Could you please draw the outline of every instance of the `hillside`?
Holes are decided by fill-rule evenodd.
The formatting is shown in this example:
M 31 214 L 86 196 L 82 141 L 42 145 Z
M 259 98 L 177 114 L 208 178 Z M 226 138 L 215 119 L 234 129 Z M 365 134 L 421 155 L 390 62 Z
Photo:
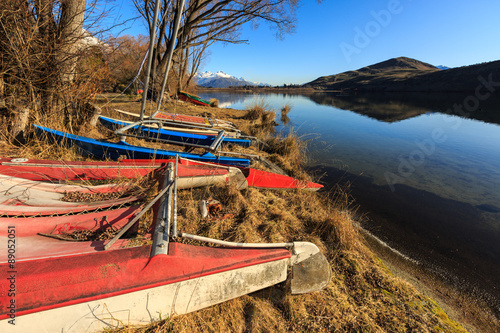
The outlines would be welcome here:
M 408 92 L 412 91 L 427 92 L 433 91 L 444 92 L 474 91 L 480 83 L 478 76 L 488 78 L 491 74 L 493 78 L 500 77 L 500 61 L 486 63 L 442 70 L 434 66 L 411 58 L 400 57 L 395 58 L 356 70 L 328 76 L 324 76 L 305 84 L 304 87 L 311 87 L 318 90 L 365 91 L 391 91 Z

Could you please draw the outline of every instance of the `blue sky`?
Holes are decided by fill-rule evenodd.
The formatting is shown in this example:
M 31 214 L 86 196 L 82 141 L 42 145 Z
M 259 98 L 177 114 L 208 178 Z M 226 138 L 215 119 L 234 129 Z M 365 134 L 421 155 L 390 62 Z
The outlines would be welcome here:
M 210 55 L 202 69 L 214 72 L 221 70 L 229 74 L 249 80 L 277 85 L 288 83 L 303 84 L 319 77 L 356 69 L 395 57 L 405 56 L 433 64 L 455 67 L 500 59 L 500 0 L 478 0 L 474 1 L 452 0 L 377 0 L 338 1 L 325 0 L 320 4 L 313 0 L 303 1 L 297 12 L 297 25 L 294 34 L 286 35 L 284 40 L 278 40 L 267 24 L 262 23 L 256 31 L 248 25 L 243 28 L 241 38 L 249 40 L 249 44 L 226 45 L 217 43 L 210 48 Z M 132 0 L 115 0 L 114 4 L 123 6 L 113 11 L 114 17 L 122 20 L 134 15 Z M 121 34 L 148 34 L 140 19 Z

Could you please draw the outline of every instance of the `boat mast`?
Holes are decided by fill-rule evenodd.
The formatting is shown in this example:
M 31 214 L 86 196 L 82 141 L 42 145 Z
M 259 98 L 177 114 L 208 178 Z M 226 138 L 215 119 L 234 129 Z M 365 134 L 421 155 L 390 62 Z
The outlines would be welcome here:
M 162 87 L 158 102 L 156 111 L 159 112 L 161 104 L 165 91 L 167 80 L 172 58 L 176 40 L 177 40 L 177 36 L 184 6 L 184 0 L 179 0 L 178 10 L 176 11 L 174 25 L 170 40 L 169 41 L 168 49 L 169 53 L 168 53 L 166 69 L 162 85 Z
M 146 75 L 144 85 L 143 97 L 141 107 L 140 116 L 140 120 L 143 121 L 144 117 L 145 108 L 148 92 L 149 82 L 152 63 L 153 58 L 153 54 L 154 44 L 156 36 L 156 30 L 158 18 L 158 14 L 161 0 L 156 0 L 152 27 L 150 31 L 150 40 L 148 60 L 148 64 L 146 70 Z

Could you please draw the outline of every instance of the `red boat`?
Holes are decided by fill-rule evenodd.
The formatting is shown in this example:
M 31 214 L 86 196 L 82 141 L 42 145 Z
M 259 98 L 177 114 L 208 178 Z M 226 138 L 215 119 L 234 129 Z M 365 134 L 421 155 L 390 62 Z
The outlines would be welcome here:
M 140 209 L 143 206 L 136 204 L 115 209 L 103 211 L 96 211 L 84 214 L 56 216 L 20 217 L 15 218 L 9 217 L 0 217 L 0 239 L 6 239 L 8 236 L 7 232 L 10 226 L 16 230 L 16 237 L 33 237 L 40 233 L 56 236 L 63 235 L 77 231 L 89 230 L 93 232 L 98 231 L 103 231 L 109 228 L 116 230 L 124 226 Z
M 48 181 L 73 180 L 91 180 L 141 177 L 153 172 L 163 165 L 174 160 L 122 160 L 118 162 L 70 162 L 41 160 L 0 158 L 0 174 L 35 180 Z M 316 191 L 324 186 L 313 182 L 302 181 L 286 176 L 251 168 L 239 168 L 203 163 L 179 158 L 178 172 L 179 180 L 184 179 L 185 187 L 192 187 L 196 184 L 207 185 L 216 181 L 235 182 L 240 189 L 247 186 L 259 188 L 288 189 L 296 188 Z M 213 178 L 218 175 L 217 179 Z
M 129 196 L 123 198 L 111 200 L 88 202 L 66 202 L 54 200 L 44 200 L 41 198 L 34 198 L 28 202 L 16 199 L 9 199 L 1 203 L 0 204 L 0 215 L 12 217 L 35 216 L 47 216 L 71 214 L 82 213 L 93 211 L 120 207 L 141 200 L 141 197 L 133 196 Z
M 326 286 L 330 279 L 330 269 L 328 263 L 316 246 L 310 243 L 254 244 L 229 243 L 181 233 L 177 236 L 220 244 L 224 247 L 208 247 L 188 245 L 171 241 L 170 230 L 161 214 L 171 211 L 172 195 L 168 194 L 159 208 L 152 238 L 152 245 L 144 242 L 139 245 L 133 240 L 69 242 L 37 235 L 26 235 L 19 225 L 9 225 L 1 238 L 5 250 L 0 253 L 0 269 L 5 275 L 0 281 L 2 296 L 0 304 L 0 331 L 5 332 L 95 332 L 103 329 L 133 324 L 142 324 L 201 309 L 285 281 L 292 269 L 291 288 L 292 293 L 303 293 L 319 290 Z M 163 193 L 172 188 L 174 168 L 168 168 Z M 173 233 L 177 234 L 174 221 Z M 135 217 L 128 225 L 135 222 Z
M 105 194 L 117 192 L 121 195 L 125 195 L 129 187 L 128 183 L 120 184 L 110 184 L 95 186 L 69 185 L 63 184 L 54 184 L 26 179 L 0 174 L 0 215 L 15 216 L 27 216 L 65 214 L 82 212 L 113 207 L 117 207 L 142 199 L 137 196 L 126 196 L 121 198 L 108 200 L 87 202 L 83 201 L 73 202 L 63 200 L 63 198 L 69 194 L 76 194 L 80 196 L 83 194 Z
M 210 106 L 210 103 L 207 101 L 202 99 L 198 96 L 191 94 L 188 93 L 183 91 L 179 91 L 177 94 L 179 100 L 193 103 L 194 104 L 204 106 Z

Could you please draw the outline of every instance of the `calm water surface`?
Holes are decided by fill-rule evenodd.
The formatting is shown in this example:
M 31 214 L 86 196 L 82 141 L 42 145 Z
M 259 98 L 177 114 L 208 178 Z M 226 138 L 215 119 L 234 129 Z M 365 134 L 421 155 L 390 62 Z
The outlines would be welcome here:
M 205 99 L 218 98 L 221 107 L 244 109 L 255 102 L 263 100 L 279 113 L 282 106 L 288 104 L 292 106 L 288 124 L 280 124 L 277 130 L 285 133 L 292 130 L 308 142 L 309 164 L 325 174 L 321 180 L 327 185 L 349 183 L 355 200 L 370 217 L 363 226 L 395 248 L 429 267 L 446 278 L 484 295 L 499 307 L 500 285 L 500 96 L 491 96 L 465 118 L 453 114 L 453 104 L 463 104 L 466 95 L 438 94 L 372 95 L 340 96 L 325 94 L 315 94 L 307 96 L 279 94 L 235 94 L 210 92 L 200 96 Z

